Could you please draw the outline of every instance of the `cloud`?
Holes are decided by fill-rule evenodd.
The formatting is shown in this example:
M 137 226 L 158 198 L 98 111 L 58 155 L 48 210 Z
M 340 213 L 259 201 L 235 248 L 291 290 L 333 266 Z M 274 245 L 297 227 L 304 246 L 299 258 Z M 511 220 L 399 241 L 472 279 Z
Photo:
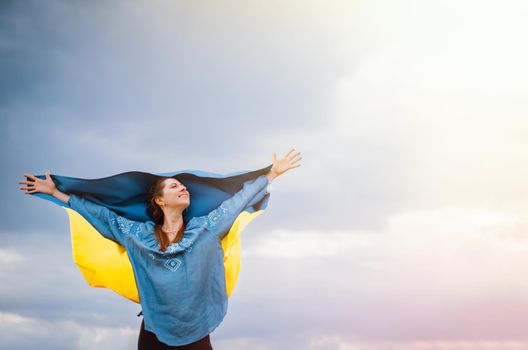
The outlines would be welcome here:
M 370 340 L 407 342 L 418 340 L 426 342 L 449 341 L 475 341 L 485 339 L 502 342 L 526 339 L 520 323 L 524 313 L 528 284 L 520 276 L 526 275 L 528 240 L 518 237 L 519 230 L 523 231 L 528 218 L 514 213 L 462 207 L 449 207 L 395 214 L 389 217 L 387 226 L 381 231 L 356 230 L 348 231 L 295 231 L 282 229 L 270 230 L 255 228 L 243 237 L 243 260 L 240 279 L 231 302 L 231 314 L 238 316 L 228 319 L 219 333 L 231 337 L 238 333 L 251 334 L 250 328 L 258 328 L 261 336 L 282 338 L 285 334 L 311 330 L 335 331 L 342 335 L 354 335 L 361 343 Z
M 0 312 L 0 323 L 2 330 L 0 337 L 3 347 L 14 350 L 31 348 L 38 344 L 50 349 L 73 349 L 77 350 L 100 349 L 122 349 L 133 348 L 137 343 L 137 337 L 139 333 L 139 328 L 135 329 L 128 327 L 99 327 L 82 324 L 69 320 L 52 321 L 22 316 L 16 313 L 4 312 Z
M 89 287 L 71 256 L 71 244 L 67 226 L 61 231 L 49 232 L 45 230 L 37 231 L 0 231 L 2 242 L 0 246 L 0 256 L 18 257 L 16 263 L 0 263 L 0 275 L 4 282 L 0 287 L 0 311 L 18 314 L 26 317 L 52 321 L 69 320 L 88 326 L 129 325 L 137 319 L 136 315 L 140 309 L 138 305 L 127 300 L 107 289 Z
M 339 26 L 342 35 L 332 35 L 334 47 L 349 48 L 332 52 L 342 64 L 340 73 L 325 90 L 327 98 L 321 114 L 327 118 L 325 125 L 317 128 L 297 130 L 287 129 L 272 138 L 274 142 L 297 145 L 304 155 L 302 177 L 294 174 L 278 181 L 280 191 L 295 193 L 297 211 L 290 210 L 292 203 L 279 204 L 281 197 L 271 203 L 281 213 L 288 212 L 290 217 L 279 217 L 279 224 L 297 229 L 325 226 L 334 229 L 382 229 L 388 216 L 398 212 L 449 206 L 506 209 L 519 213 L 526 211 L 525 181 L 528 170 L 523 136 L 528 130 L 528 124 L 523 117 L 528 111 L 523 98 L 526 94 L 525 83 L 528 72 L 525 63 L 528 53 L 523 45 L 519 45 L 527 23 L 521 19 L 527 14 L 526 4 L 510 0 L 498 6 L 492 2 L 485 2 L 475 8 L 473 1 L 435 3 L 410 1 L 394 3 L 378 1 L 360 3 L 353 14 L 347 13 L 349 25 Z
M 351 235 L 346 233 L 331 233 L 324 235 L 318 231 L 306 232 L 294 232 L 286 230 L 275 230 L 260 237 L 249 247 L 244 249 L 243 256 L 250 256 L 255 255 L 270 258 L 288 259 L 297 260 L 306 258 L 311 256 L 315 257 L 336 256 L 347 251 L 352 244 Z
M 15 264 L 24 261 L 24 257 L 20 254 L 17 252 L 12 250 L 2 249 L 0 247 L 0 263 L 3 264 L 9 265 L 10 264 Z

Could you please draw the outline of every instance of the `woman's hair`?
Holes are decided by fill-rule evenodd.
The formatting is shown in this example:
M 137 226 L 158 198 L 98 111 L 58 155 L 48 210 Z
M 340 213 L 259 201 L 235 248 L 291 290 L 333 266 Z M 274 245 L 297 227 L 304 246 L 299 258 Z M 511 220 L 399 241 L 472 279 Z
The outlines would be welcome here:
M 160 206 L 156 203 L 155 199 L 163 195 L 164 185 L 165 180 L 171 177 L 159 177 L 150 188 L 147 196 L 148 208 L 148 213 L 152 218 L 155 225 L 154 229 L 156 238 L 159 243 L 161 251 L 165 251 L 170 243 L 167 235 L 162 227 L 164 220 L 164 215 L 163 211 Z M 177 241 L 185 228 L 185 221 L 177 235 Z

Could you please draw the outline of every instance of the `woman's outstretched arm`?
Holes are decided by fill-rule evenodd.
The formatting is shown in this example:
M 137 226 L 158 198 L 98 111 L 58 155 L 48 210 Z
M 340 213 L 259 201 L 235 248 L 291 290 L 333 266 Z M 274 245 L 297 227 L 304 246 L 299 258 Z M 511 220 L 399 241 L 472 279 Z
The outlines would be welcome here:
M 296 164 L 302 157 L 297 158 L 299 152 L 294 153 L 294 148 L 288 152 L 284 158 L 278 159 L 273 151 L 273 166 L 267 174 L 259 176 L 258 178 L 249 180 L 245 182 L 242 189 L 226 200 L 218 207 L 206 215 L 206 228 L 221 239 L 225 236 L 236 218 L 243 210 L 252 204 L 256 203 L 262 199 L 267 193 L 272 180 L 286 172 L 288 170 L 300 166 L 300 164 Z
M 232 196 L 221 203 L 218 207 L 214 209 L 205 216 L 205 226 L 207 230 L 216 236 L 221 239 L 225 236 L 237 217 L 244 209 L 248 207 L 250 203 L 255 203 L 261 200 L 266 195 L 266 189 L 270 182 L 269 178 L 265 175 L 260 175 L 259 177 L 245 181 L 242 188 Z
M 50 175 L 50 171 L 46 171 L 44 180 L 36 177 L 28 173 L 23 174 L 32 181 L 20 181 L 19 184 L 26 184 L 26 186 L 19 189 L 26 190 L 26 194 L 30 194 L 38 192 L 52 195 L 56 198 L 67 204 L 74 210 L 84 217 L 101 235 L 119 244 L 124 246 L 126 236 L 136 230 L 140 226 L 133 226 L 140 223 L 120 216 L 104 206 L 98 204 L 74 194 L 68 194 L 58 190 Z

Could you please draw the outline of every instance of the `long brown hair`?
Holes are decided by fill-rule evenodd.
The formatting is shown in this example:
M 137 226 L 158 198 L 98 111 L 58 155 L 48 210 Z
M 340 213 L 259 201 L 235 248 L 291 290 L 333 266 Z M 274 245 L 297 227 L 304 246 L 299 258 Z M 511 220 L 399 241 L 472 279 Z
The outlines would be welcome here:
M 147 196 L 148 206 L 148 210 L 149 214 L 152 218 L 155 225 L 154 229 L 156 238 L 159 243 L 161 251 L 165 251 L 170 243 L 167 233 L 162 228 L 164 220 L 164 215 L 163 211 L 160 206 L 156 203 L 155 199 L 158 197 L 163 195 L 164 185 L 165 180 L 171 177 L 159 177 L 150 188 Z M 176 243 L 182 238 L 186 223 L 184 222 L 176 237 Z

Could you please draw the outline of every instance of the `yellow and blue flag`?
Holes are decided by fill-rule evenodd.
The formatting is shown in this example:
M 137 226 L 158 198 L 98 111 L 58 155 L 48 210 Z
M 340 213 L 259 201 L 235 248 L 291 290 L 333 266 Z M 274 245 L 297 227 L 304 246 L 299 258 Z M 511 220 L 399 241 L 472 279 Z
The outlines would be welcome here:
M 137 171 L 132 171 L 96 179 L 86 179 L 57 175 L 50 175 L 58 189 L 65 193 L 72 193 L 104 206 L 121 216 L 131 220 L 144 222 L 153 220 L 148 213 L 147 196 L 150 186 L 160 177 L 174 177 L 184 184 L 190 194 L 190 206 L 182 213 L 185 224 L 193 217 L 206 215 L 241 189 L 245 181 L 256 178 L 269 172 L 272 166 L 272 165 L 253 171 L 242 170 L 224 175 L 200 170 L 185 170 L 154 174 Z M 65 208 L 69 219 L 73 258 L 89 285 L 93 287 L 107 288 L 139 304 L 139 296 L 130 260 L 124 247 L 104 237 L 83 217 L 64 203 L 51 195 L 40 193 L 32 194 L 55 203 Z M 230 296 L 237 282 L 241 264 L 241 232 L 249 222 L 264 211 L 269 203 L 269 193 L 256 203 L 250 203 L 248 207 L 240 213 L 221 242 L 224 253 L 224 261 L 227 295 Z M 45 175 L 35 175 L 41 179 L 45 179 Z

